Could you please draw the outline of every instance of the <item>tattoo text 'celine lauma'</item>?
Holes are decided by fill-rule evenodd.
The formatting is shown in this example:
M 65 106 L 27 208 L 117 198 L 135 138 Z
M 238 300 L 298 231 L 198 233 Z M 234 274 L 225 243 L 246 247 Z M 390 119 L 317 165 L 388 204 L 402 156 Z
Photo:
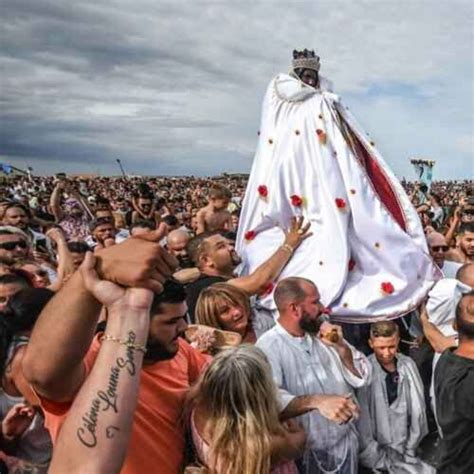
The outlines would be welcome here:
M 97 432 L 100 413 L 111 409 L 114 413 L 118 413 L 117 401 L 118 395 L 118 386 L 120 375 L 124 368 L 130 376 L 136 375 L 136 368 L 134 356 L 134 348 L 127 346 L 125 357 L 118 357 L 111 368 L 106 389 L 97 391 L 96 396 L 92 400 L 91 405 L 87 413 L 82 416 L 82 426 L 77 429 L 77 436 L 81 443 L 87 447 L 94 448 L 97 444 Z M 126 343 L 135 344 L 136 339 L 136 335 L 133 331 L 129 331 Z M 117 429 L 117 427 L 106 427 L 106 437 L 109 439 L 113 437 L 110 428 Z

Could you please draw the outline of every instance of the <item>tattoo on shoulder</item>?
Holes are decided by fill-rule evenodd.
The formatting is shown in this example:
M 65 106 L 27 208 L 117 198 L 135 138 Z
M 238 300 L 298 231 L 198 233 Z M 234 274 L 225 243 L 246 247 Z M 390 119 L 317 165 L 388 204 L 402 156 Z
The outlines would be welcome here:
M 85 446 L 91 448 L 95 447 L 98 442 L 98 432 L 101 413 L 110 410 L 117 414 L 119 413 L 119 409 L 117 405 L 119 379 L 124 369 L 129 376 L 135 376 L 137 372 L 136 368 L 134 351 L 133 347 L 126 347 L 125 357 L 117 357 L 115 364 L 111 366 L 106 388 L 97 391 L 96 396 L 92 399 L 91 404 L 87 412 L 81 418 L 82 423 L 76 432 L 79 441 Z M 118 427 L 112 425 L 105 428 L 105 434 L 107 439 L 113 438 L 116 431 L 120 431 Z M 127 338 L 127 342 L 134 345 L 136 340 L 136 335 L 133 331 L 129 331 Z

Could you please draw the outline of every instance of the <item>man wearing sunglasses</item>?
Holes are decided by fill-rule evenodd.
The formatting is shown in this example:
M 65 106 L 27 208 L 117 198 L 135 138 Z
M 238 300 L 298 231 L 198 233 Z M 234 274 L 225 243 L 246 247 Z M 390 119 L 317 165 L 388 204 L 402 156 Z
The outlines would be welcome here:
M 446 256 L 449 249 L 446 239 L 443 235 L 437 232 L 431 232 L 427 237 L 427 241 L 430 253 L 431 256 L 437 265 L 441 270 L 445 278 L 456 278 L 456 274 L 458 269 L 463 265 L 456 262 L 446 260 Z
M 0 228 L 0 262 L 10 265 L 21 259 L 25 259 L 29 253 L 29 246 L 26 237 L 21 232 L 15 232 L 13 227 L 4 226 Z

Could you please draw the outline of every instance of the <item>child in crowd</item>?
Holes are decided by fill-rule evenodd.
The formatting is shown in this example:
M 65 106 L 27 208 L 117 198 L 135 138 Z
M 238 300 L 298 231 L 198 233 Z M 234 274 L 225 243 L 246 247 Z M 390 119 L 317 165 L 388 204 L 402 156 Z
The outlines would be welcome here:
M 214 185 L 210 190 L 208 197 L 209 201 L 207 205 L 199 210 L 196 217 L 197 219 L 197 234 L 208 232 L 223 230 L 230 231 L 234 231 L 231 215 L 227 209 L 232 196 L 230 191 L 225 187 L 221 185 Z
M 435 473 L 435 469 L 416 458 L 416 449 L 428 431 L 422 382 L 414 361 L 398 352 L 400 340 L 398 325 L 392 321 L 371 324 L 369 343 L 374 352 L 369 358 L 372 368 L 372 379 L 371 384 L 358 390 L 358 399 L 361 405 L 361 416 L 358 422 L 361 444 L 360 462 L 364 467 L 371 468 L 374 472 L 385 471 L 392 473 L 409 473 L 416 474 Z

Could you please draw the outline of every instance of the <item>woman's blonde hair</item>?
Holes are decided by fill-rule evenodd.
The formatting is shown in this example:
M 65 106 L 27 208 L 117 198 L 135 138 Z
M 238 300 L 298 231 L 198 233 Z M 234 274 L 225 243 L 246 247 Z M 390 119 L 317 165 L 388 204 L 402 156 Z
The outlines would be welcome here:
M 226 348 L 216 356 L 201 376 L 199 382 L 191 391 L 189 397 L 190 408 L 197 406 L 202 408 L 211 429 L 210 449 L 207 466 L 212 474 L 266 474 L 270 472 L 271 462 L 272 436 L 283 432 L 278 417 L 277 390 L 272 378 L 271 368 L 264 353 L 254 346 L 245 344 L 235 348 Z
M 250 304 L 248 295 L 242 290 L 226 283 L 216 283 L 207 288 L 203 289 L 200 294 L 196 304 L 195 314 L 197 323 L 220 329 L 224 329 L 220 323 L 219 316 L 229 307 L 240 306 L 247 315 L 250 321 L 251 313 Z

